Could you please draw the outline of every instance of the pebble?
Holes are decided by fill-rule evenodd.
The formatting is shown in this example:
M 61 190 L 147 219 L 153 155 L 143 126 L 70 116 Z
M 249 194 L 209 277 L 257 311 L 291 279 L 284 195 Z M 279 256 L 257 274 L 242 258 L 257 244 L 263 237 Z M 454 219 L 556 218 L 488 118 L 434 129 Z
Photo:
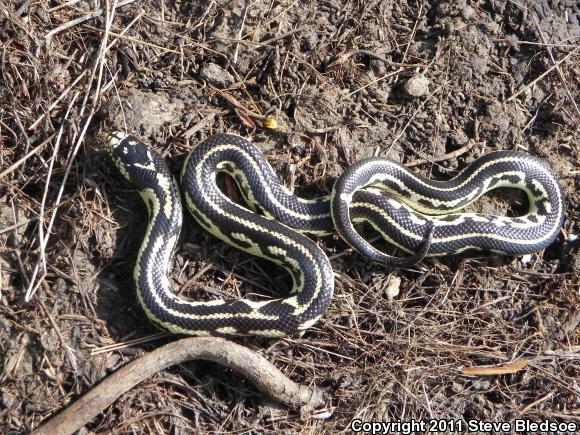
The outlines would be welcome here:
M 201 67 L 200 73 L 200 77 L 210 83 L 221 88 L 228 87 L 234 84 L 235 80 L 233 76 L 227 71 L 218 65 L 214 63 L 207 63 Z
M 9 393 L 5 391 L 2 394 L 0 402 L 4 408 L 8 408 L 8 409 L 16 407 L 17 401 L 16 397 Z
M 475 10 L 470 6 L 466 6 L 462 11 L 462 16 L 466 21 L 473 17 L 474 13 L 475 15 Z
M 400 290 L 401 278 L 397 276 L 393 275 L 391 275 L 388 279 L 385 291 L 385 294 L 388 300 L 391 301 L 396 297 L 399 295 Z
M 406 94 L 414 98 L 423 96 L 427 94 L 429 90 L 430 81 L 424 75 L 419 73 L 415 75 L 408 79 L 404 86 L 404 90 Z

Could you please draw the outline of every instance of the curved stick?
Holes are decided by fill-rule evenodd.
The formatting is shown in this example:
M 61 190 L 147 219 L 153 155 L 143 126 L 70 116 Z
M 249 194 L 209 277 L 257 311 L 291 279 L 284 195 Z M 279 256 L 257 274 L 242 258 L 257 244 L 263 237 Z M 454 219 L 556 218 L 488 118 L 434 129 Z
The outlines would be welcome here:
M 170 366 L 193 359 L 200 359 L 216 362 L 233 369 L 246 377 L 263 393 L 275 400 L 292 407 L 318 407 L 324 404 L 322 392 L 315 387 L 305 387 L 291 381 L 278 369 L 263 357 L 240 345 L 222 338 L 208 337 L 195 337 L 182 339 L 163 346 L 141 357 L 120 369 L 92 389 L 66 409 L 36 429 L 32 434 L 36 435 L 71 434 L 81 428 L 128 390 L 157 372 Z

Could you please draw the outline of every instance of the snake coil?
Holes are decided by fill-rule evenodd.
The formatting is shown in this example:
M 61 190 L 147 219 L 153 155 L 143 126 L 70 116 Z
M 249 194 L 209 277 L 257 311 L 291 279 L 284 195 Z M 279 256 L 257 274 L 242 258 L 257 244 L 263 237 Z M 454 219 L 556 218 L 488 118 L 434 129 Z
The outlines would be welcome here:
M 176 181 L 162 158 L 153 150 L 133 136 L 114 131 L 107 138 L 108 150 L 120 173 L 136 187 L 149 211 L 149 223 L 137 257 L 134 276 L 138 299 L 146 314 L 154 323 L 169 331 L 192 335 L 248 335 L 281 336 L 309 328 L 321 318 L 333 297 L 334 279 L 330 262 L 322 250 L 304 234 L 322 236 L 335 231 L 352 246 L 372 259 L 396 267 L 407 267 L 429 256 L 457 253 L 470 249 L 482 249 L 513 255 L 529 253 L 546 247 L 556 238 L 564 216 L 563 195 L 554 174 L 544 162 L 527 154 L 505 151 L 487 154 L 473 163 L 453 179 L 443 182 L 435 182 L 415 174 L 399 164 L 380 158 L 363 160 L 349 167 L 336 183 L 330 196 L 309 200 L 296 197 L 283 186 L 261 152 L 250 142 L 240 136 L 225 134 L 211 136 L 196 146 L 187 157 L 181 175 L 182 190 L 187 207 L 198 224 L 218 238 L 235 247 L 278 264 L 287 270 L 293 281 L 292 292 L 285 298 L 261 301 L 247 299 L 198 302 L 181 299 L 171 291 L 167 273 L 182 224 L 182 205 Z M 525 191 L 530 202 L 529 212 L 524 216 L 513 218 L 457 212 L 488 191 L 498 187 L 514 187 Z M 413 255 L 401 258 L 381 253 L 360 236 L 352 224 L 368 222 L 388 241 Z M 219 189 L 216 176 L 224 171 L 234 178 L 249 209 L 234 202 Z

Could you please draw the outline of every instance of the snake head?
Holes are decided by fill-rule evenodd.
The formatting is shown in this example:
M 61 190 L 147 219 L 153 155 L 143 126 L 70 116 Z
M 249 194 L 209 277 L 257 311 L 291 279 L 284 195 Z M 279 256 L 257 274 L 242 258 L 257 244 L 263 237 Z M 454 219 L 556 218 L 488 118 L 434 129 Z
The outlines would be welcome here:
M 111 132 L 107 138 L 107 145 L 109 153 L 116 166 L 124 177 L 136 186 L 139 190 L 143 190 L 151 186 L 155 181 L 157 173 L 165 169 L 165 164 L 159 155 L 149 147 L 134 136 L 119 132 Z

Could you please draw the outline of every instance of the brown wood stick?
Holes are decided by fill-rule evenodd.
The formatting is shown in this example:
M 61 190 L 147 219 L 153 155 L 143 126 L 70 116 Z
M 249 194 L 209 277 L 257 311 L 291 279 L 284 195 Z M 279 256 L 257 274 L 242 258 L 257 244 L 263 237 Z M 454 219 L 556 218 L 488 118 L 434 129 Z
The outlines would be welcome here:
M 233 369 L 244 376 L 254 384 L 256 388 L 271 398 L 291 407 L 311 409 L 322 406 L 324 402 L 323 393 L 315 387 L 305 387 L 290 380 L 277 368 L 263 357 L 243 346 L 222 338 L 208 337 L 194 337 L 179 340 L 163 346 L 141 357 L 125 366 L 108 377 L 63 411 L 52 418 L 32 432 L 33 435 L 59 435 L 72 434 L 80 429 L 127 391 L 159 371 L 173 365 L 194 359 L 213 361 Z
M 405 166 L 409 167 L 413 167 L 419 165 L 427 163 L 434 163 L 455 158 L 465 153 L 475 146 L 478 142 L 474 140 L 469 140 L 465 145 L 458 149 L 451 152 L 447 153 L 441 155 L 426 159 L 417 159 L 405 164 Z

